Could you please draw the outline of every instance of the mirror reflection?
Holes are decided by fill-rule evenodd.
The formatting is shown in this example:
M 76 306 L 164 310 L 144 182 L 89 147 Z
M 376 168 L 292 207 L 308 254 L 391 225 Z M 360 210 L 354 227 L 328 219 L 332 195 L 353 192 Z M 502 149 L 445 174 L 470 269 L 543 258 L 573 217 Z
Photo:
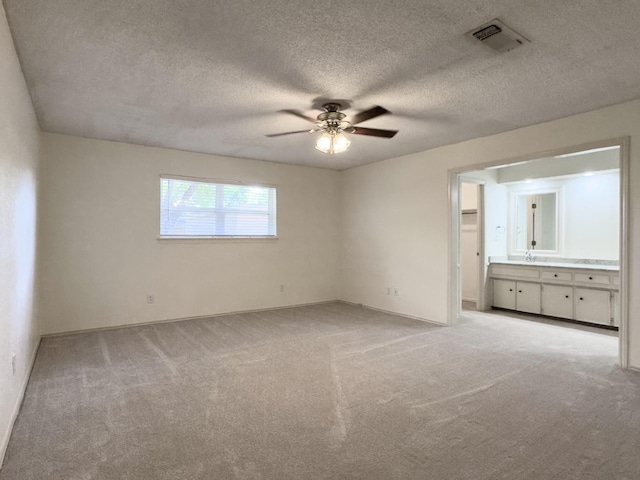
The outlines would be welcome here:
M 519 194 L 515 196 L 516 226 L 515 232 L 516 236 L 515 240 L 516 250 L 520 251 L 533 250 L 553 251 L 557 250 L 557 192 L 534 194 Z

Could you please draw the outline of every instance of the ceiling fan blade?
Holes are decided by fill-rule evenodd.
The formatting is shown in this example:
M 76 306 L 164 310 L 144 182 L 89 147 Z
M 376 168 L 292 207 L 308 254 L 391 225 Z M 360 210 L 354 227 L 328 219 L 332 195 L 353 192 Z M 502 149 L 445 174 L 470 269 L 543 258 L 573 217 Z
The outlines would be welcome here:
M 275 137 L 293 134 L 302 133 L 312 133 L 312 130 L 306 129 L 307 130 L 294 131 L 281 133 L 273 134 L 268 134 L 264 136 L 268 137 Z
M 380 106 L 376 106 L 372 108 L 359 113 L 353 116 L 353 118 L 350 123 L 353 125 L 359 124 L 360 123 L 374 118 L 384 114 L 391 113 L 386 109 Z
M 303 113 L 296 110 L 290 109 L 283 109 L 285 110 L 280 110 L 280 112 L 288 113 L 296 116 L 303 119 L 315 124 L 316 123 L 316 119 L 307 116 L 303 114 Z
M 377 129 L 358 127 L 354 127 L 354 131 L 350 133 L 355 134 L 371 136 L 387 138 L 392 138 L 399 131 L 393 130 L 389 130 Z

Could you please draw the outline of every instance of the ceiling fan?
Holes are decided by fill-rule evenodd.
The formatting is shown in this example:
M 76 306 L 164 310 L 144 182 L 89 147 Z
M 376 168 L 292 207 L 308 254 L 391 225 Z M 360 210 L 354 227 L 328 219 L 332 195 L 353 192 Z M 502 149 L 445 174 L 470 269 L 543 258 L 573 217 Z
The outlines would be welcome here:
M 316 133 L 323 132 L 322 136 L 318 138 L 315 148 L 324 153 L 332 154 L 344 152 L 351 143 L 344 133 L 363 135 L 385 138 L 391 138 L 399 131 L 367 128 L 355 126 L 363 122 L 391 112 L 380 106 L 375 106 L 353 116 L 350 121 L 344 119 L 348 116 L 339 110 L 343 107 L 339 103 L 331 102 L 323 105 L 323 111 L 314 119 L 297 110 L 287 109 L 281 111 L 291 114 L 315 124 L 315 128 L 311 129 L 265 135 L 269 137 L 273 137 L 301 133 Z

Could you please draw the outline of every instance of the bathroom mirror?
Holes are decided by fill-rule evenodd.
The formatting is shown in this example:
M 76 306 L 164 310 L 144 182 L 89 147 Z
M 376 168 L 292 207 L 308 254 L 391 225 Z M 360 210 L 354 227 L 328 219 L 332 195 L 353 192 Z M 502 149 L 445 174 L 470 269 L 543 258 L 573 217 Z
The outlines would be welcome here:
M 514 232 L 515 236 L 514 246 L 516 251 L 521 252 L 526 250 L 552 252 L 557 251 L 558 247 L 558 192 L 543 192 L 535 193 L 527 192 L 525 193 L 516 193 L 514 198 L 515 222 Z

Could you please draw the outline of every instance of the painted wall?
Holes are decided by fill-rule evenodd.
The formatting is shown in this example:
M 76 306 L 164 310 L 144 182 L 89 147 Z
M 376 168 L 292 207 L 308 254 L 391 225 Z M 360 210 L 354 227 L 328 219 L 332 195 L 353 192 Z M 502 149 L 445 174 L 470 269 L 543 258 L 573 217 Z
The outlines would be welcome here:
M 39 128 L 9 31 L 4 11 L 0 4 L 0 336 L 0 463 L 4 455 L 10 432 L 29 373 L 29 368 L 37 346 L 38 334 L 34 316 L 34 279 L 36 243 L 36 211 L 39 135 Z M 16 354 L 16 372 L 13 374 L 12 357 Z
M 619 174 L 613 173 L 574 178 L 565 182 L 563 194 L 565 199 L 563 207 L 564 241 L 564 256 L 571 258 L 581 258 L 611 260 L 619 260 L 620 217 L 619 186 Z
M 473 210 L 477 209 L 477 184 L 473 183 L 461 183 L 461 210 Z
M 45 333 L 50 333 L 334 300 L 339 298 L 339 254 L 340 250 L 339 173 L 335 171 L 199 154 L 44 133 L 42 137 L 43 175 L 41 229 L 42 233 L 41 250 L 43 260 L 38 272 L 41 320 Z M 277 186 L 278 218 L 278 240 L 159 240 L 159 174 L 171 174 L 272 184 Z M 147 293 L 155 296 L 155 304 L 147 304 Z
M 594 173 L 620 168 L 620 156 L 619 147 L 604 150 L 567 156 L 543 158 L 496 169 L 498 183 L 513 183 L 527 180 L 540 180 L 557 177 L 580 174 L 590 172 Z
M 630 178 L 629 286 L 631 293 L 640 287 L 640 201 L 640 149 L 634 147 L 640 140 L 640 101 L 634 101 L 546 123 L 347 170 L 343 175 L 343 298 L 348 301 L 419 317 L 442 323 L 447 321 L 449 257 L 448 173 L 450 169 L 475 166 L 491 162 L 513 160 L 519 157 L 536 155 L 549 150 L 565 148 L 602 140 L 627 136 L 631 137 Z M 640 298 L 630 295 L 629 357 L 632 366 L 640 367 Z M 384 295 L 384 285 L 395 283 L 401 291 L 397 298 Z

